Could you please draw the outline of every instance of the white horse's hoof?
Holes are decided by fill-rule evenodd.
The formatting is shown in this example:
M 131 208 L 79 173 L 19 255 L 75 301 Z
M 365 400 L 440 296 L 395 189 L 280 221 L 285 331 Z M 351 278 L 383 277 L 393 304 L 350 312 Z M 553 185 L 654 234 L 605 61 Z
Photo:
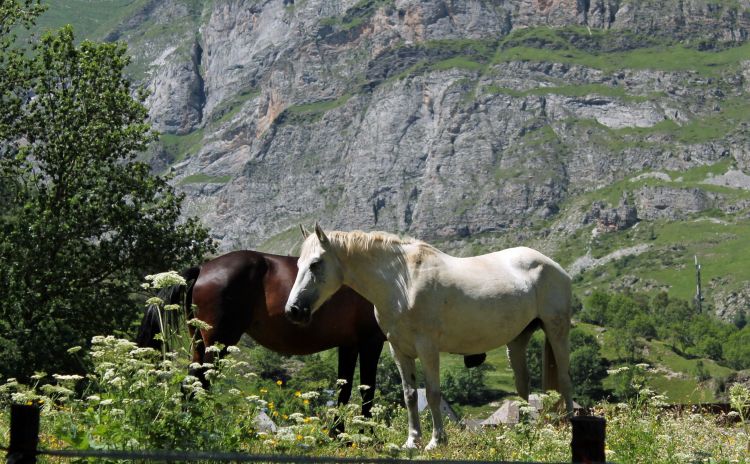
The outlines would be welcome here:
M 407 440 L 402 447 L 404 449 L 417 449 L 418 447 L 417 439 L 413 438 L 408 438 Z
M 447 443 L 447 437 L 444 435 L 437 437 L 432 437 L 432 438 L 425 448 L 425 450 L 432 450 L 437 448 L 441 445 L 443 445 Z

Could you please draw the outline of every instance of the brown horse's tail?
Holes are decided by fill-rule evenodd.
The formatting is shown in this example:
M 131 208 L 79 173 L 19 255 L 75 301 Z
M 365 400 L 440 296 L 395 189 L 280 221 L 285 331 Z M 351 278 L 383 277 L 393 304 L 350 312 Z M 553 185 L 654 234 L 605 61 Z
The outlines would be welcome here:
M 158 304 L 149 304 L 145 309 L 143 318 L 136 337 L 136 344 L 140 347 L 150 347 L 159 350 L 162 348 L 162 341 L 155 336 L 163 332 L 164 325 L 176 325 L 179 319 L 172 316 L 172 312 L 164 310 L 162 306 Z M 192 314 L 192 292 L 193 286 L 200 272 L 200 267 L 195 266 L 183 271 L 180 275 L 187 281 L 187 287 L 183 285 L 174 285 L 160 289 L 157 295 L 165 304 L 181 304 L 184 295 L 186 316 L 190 318 Z

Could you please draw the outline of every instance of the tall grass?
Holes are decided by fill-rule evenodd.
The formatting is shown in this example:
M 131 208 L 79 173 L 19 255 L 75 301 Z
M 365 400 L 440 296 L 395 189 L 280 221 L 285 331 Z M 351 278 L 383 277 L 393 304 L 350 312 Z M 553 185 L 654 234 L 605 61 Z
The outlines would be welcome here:
M 10 403 L 38 403 L 42 409 L 42 444 L 44 448 L 146 450 L 153 449 L 210 450 L 359 457 L 395 457 L 443 459 L 566 461 L 570 459 L 570 426 L 555 413 L 556 394 L 545 395 L 545 407 L 537 420 L 525 413 L 517 425 L 469 431 L 456 424 L 448 423 L 449 444 L 429 452 L 403 450 L 399 445 L 406 436 L 406 414 L 402 408 L 384 403 L 378 396 L 371 420 L 357 415 L 360 406 L 331 407 L 328 402 L 340 381 L 330 380 L 331 389 L 290 388 L 283 380 L 260 380 L 248 363 L 240 360 L 236 346 L 227 348 L 228 356 L 204 367 L 211 382 L 210 390 L 205 390 L 197 378 L 187 375 L 189 342 L 176 333 L 166 336 L 169 348 L 162 351 L 137 347 L 130 341 L 109 336 L 94 337 L 88 350 L 74 346 L 69 353 L 87 361 L 91 367 L 86 376 L 37 374 L 28 385 L 9 378 L 0 387 L 0 404 L 5 410 Z M 732 386 L 738 411 L 722 417 L 689 412 L 669 412 L 663 408 L 663 398 L 633 380 L 638 393 L 630 403 L 597 405 L 594 412 L 607 418 L 607 457 L 613 461 L 642 463 L 699 461 L 722 462 L 748 462 L 747 410 L 750 393 L 745 385 Z M 262 411 L 277 423 L 277 430 L 265 429 L 253 419 Z M 331 433 L 335 419 L 344 419 L 346 433 Z M 0 433 L 8 437 L 8 418 L 0 415 Z M 429 414 L 423 413 L 422 420 L 425 424 Z

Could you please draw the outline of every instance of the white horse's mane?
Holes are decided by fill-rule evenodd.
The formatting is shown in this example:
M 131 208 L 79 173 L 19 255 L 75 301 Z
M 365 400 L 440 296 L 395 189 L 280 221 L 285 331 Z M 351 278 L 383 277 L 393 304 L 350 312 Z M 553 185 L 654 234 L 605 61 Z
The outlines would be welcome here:
M 339 249 L 343 251 L 347 254 L 363 252 L 366 253 L 372 250 L 380 250 L 387 249 L 394 250 L 402 245 L 422 245 L 432 248 L 430 245 L 420 240 L 409 237 L 401 237 L 391 233 L 381 231 L 369 232 L 358 230 L 346 232 L 344 231 L 331 231 L 326 233 L 330 242 Z

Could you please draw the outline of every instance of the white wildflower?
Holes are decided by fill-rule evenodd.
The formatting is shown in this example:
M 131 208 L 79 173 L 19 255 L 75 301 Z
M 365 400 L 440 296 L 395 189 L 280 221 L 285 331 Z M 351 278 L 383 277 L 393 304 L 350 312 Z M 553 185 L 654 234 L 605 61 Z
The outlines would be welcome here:
M 311 391 L 309 392 L 301 393 L 300 398 L 310 400 L 318 398 L 320 395 L 320 393 L 316 391 Z
M 134 383 L 130 386 L 129 392 L 132 393 L 136 392 L 146 387 L 145 383 L 139 380 Z
M 186 280 L 175 271 L 169 271 L 167 272 L 160 273 L 153 275 L 149 275 L 145 277 L 145 280 L 151 283 L 151 288 L 159 289 L 176 285 L 186 286 Z
M 211 325 L 199 319 L 195 318 L 194 318 L 187 321 L 187 325 L 195 327 L 201 330 L 208 330 L 213 329 Z
M 133 349 L 137 347 L 136 343 L 133 342 L 129 340 L 121 339 L 117 339 L 116 342 L 116 347 L 122 349 L 129 349 L 127 350 Z
M 53 378 L 55 378 L 58 382 L 75 381 L 83 379 L 83 377 L 82 376 L 73 374 L 74 375 L 67 375 L 53 374 Z
M 359 387 L 358 387 L 360 391 L 365 391 L 370 389 L 371 387 L 369 385 L 361 384 L 363 385 L 359 385 Z
M 125 381 L 122 377 L 118 376 L 116 377 L 115 377 L 109 381 L 109 384 L 117 388 L 124 386 L 125 382 Z
M 236 346 L 232 345 L 227 347 L 227 352 L 230 353 L 236 353 L 240 352 L 240 348 Z
M 214 345 L 213 345 L 205 348 L 205 352 L 208 353 L 220 353 L 220 348 Z
M 113 399 L 105 399 L 99 402 L 101 403 L 98 403 L 102 406 L 106 406 L 110 405 L 114 402 Z
M 607 370 L 607 374 L 611 375 L 615 375 L 629 370 L 629 367 L 627 366 L 621 366 L 621 367 L 614 369 L 609 369 Z
M 86 400 L 92 402 L 97 402 L 101 401 L 101 398 L 97 395 L 91 395 L 87 397 L 86 396 Z
M 336 381 L 336 385 L 338 386 L 342 386 L 347 384 L 348 383 L 347 380 L 343 379 L 337 379 Z
M 168 304 L 170 305 L 165 305 L 163 309 L 167 311 L 177 311 L 181 309 L 181 306 L 178 304 Z
M 228 391 L 229 394 L 234 395 L 240 395 L 241 393 L 241 391 L 235 388 L 230 388 Z
M 11 399 L 13 403 L 23 404 L 32 401 L 38 398 L 35 394 L 28 392 L 17 392 L 11 394 Z
M 132 357 L 138 357 L 151 355 L 155 355 L 158 353 L 155 349 L 148 347 L 140 347 L 130 351 L 129 354 Z
M 67 351 L 67 353 L 72 354 L 76 353 L 82 349 L 82 347 L 80 346 L 76 346 L 69 348 Z
M 148 306 L 154 305 L 158 306 L 160 306 L 165 302 L 161 298 L 155 296 L 146 300 L 145 305 Z

